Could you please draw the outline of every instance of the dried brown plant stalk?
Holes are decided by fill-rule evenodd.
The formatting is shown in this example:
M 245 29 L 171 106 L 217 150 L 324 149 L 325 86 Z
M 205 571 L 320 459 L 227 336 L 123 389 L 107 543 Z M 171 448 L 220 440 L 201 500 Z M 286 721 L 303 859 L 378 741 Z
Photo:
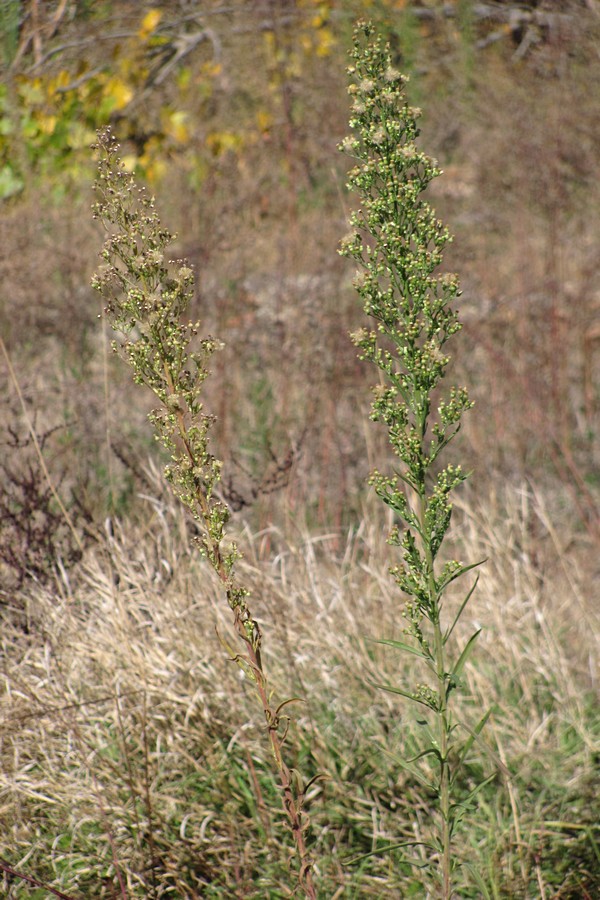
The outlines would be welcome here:
M 284 751 L 290 720 L 287 708 L 297 697 L 276 702 L 261 658 L 262 632 L 248 604 L 249 593 L 236 576 L 236 562 L 241 556 L 235 544 L 226 540 L 225 529 L 231 513 L 217 492 L 222 464 L 209 451 L 209 432 L 214 419 L 204 411 L 200 397 L 203 383 L 209 374 L 208 363 L 220 345 L 213 337 L 199 338 L 200 322 L 181 324 L 193 293 L 194 273 L 184 262 L 168 263 L 164 252 L 175 237 L 163 228 L 154 207 L 154 202 L 124 169 L 118 157 L 118 145 L 108 129 L 98 134 L 99 174 L 95 187 L 100 199 L 93 211 L 110 233 L 101 252 L 105 262 L 94 277 L 93 284 L 105 299 L 107 320 L 123 339 L 113 344 L 131 365 L 135 382 L 151 389 L 160 404 L 150 415 L 156 437 L 170 453 L 171 461 L 166 468 L 166 476 L 180 500 L 188 507 L 201 532 L 196 543 L 215 571 L 223 587 L 242 649 L 237 652 L 225 644 L 231 656 L 253 683 L 259 697 L 282 794 L 283 805 L 295 844 L 298 859 L 297 886 L 309 900 L 316 900 L 311 857 L 307 845 L 308 817 L 303 809 L 307 788 L 285 762 Z

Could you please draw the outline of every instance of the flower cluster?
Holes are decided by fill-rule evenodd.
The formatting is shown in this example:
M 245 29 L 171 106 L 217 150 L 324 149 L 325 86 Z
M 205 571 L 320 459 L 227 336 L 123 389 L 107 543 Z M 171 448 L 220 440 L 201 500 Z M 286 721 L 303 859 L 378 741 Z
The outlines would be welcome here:
M 432 421 L 432 395 L 445 375 L 449 360 L 444 345 L 461 327 L 452 304 L 460 294 L 457 276 L 449 273 L 436 274 L 446 244 L 452 239 L 422 194 L 440 171 L 436 163 L 417 147 L 419 110 L 409 104 L 404 90 L 408 80 L 393 67 L 389 48 L 378 38 L 372 39 L 371 25 L 358 24 L 349 70 L 353 137 L 346 138 L 339 147 L 356 161 L 349 174 L 349 188 L 361 197 L 361 207 L 350 216 L 350 231 L 341 243 L 340 253 L 357 261 L 360 267 L 352 281 L 368 314 L 376 323 L 375 330 L 360 329 L 351 336 L 363 359 L 371 360 L 384 374 L 388 387 L 374 390 L 372 418 L 387 425 L 391 446 L 406 468 L 391 479 L 377 474 L 372 480 L 378 493 L 411 528 L 422 531 L 404 495 L 408 486 L 422 501 L 433 558 L 449 525 L 452 507 L 447 495 L 465 476 L 453 476 L 448 469 L 432 476 L 432 467 L 441 451 L 458 432 L 462 414 L 472 406 L 465 388 L 451 388 L 446 398 L 439 399 L 436 418 Z M 419 557 L 422 576 L 427 580 L 427 564 L 424 553 Z M 413 545 L 404 563 L 415 565 Z
M 175 492 L 190 510 L 200 529 L 199 544 L 224 584 L 229 602 L 244 635 L 251 635 L 252 649 L 259 654 L 260 631 L 247 606 L 246 592 L 236 587 L 232 575 L 238 553 L 235 546 L 222 547 L 230 509 L 215 495 L 222 464 L 209 450 L 209 434 L 214 418 L 204 412 L 201 397 L 202 386 L 209 373 L 210 359 L 222 344 L 211 337 L 199 338 L 200 322 L 182 323 L 181 318 L 187 311 L 194 291 L 194 271 L 182 261 L 168 262 L 165 252 L 175 236 L 161 226 L 152 198 L 142 189 L 138 189 L 133 178 L 123 167 L 118 156 L 119 147 L 108 129 L 98 134 L 99 173 L 95 188 L 100 200 L 94 205 L 94 215 L 103 222 L 109 232 L 102 251 L 104 263 L 93 278 L 93 286 L 104 298 L 106 315 L 112 327 L 123 336 L 112 344 L 129 361 L 135 382 L 150 388 L 160 404 L 150 415 L 156 438 L 171 454 L 165 473 Z

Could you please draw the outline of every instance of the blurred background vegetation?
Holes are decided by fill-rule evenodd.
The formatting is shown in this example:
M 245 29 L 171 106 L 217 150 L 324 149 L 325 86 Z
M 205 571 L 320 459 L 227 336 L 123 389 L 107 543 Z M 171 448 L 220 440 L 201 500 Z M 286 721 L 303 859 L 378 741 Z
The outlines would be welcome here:
M 136 464 L 151 452 L 143 401 L 127 383 L 127 373 L 110 357 L 89 282 L 102 238 L 89 213 L 94 162 L 90 148 L 97 127 L 112 124 L 128 167 L 150 184 L 165 223 L 181 236 L 173 253 L 188 258 L 198 272 L 194 314 L 226 344 L 209 387 L 208 405 L 218 417 L 215 451 L 226 460 L 231 494 L 270 518 L 278 501 L 258 496 L 270 468 L 294 456 L 285 504 L 302 506 L 321 524 L 342 524 L 355 513 L 372 455 L 386 452 L 376 431 L 364 431 L 372 374 L 358 362 L 347 335 L 363 318 L 350 284 L 352 273 L 335 252 L 346 225 L 345 161 L 335 147 L 347 132 L 346 55 L 352 23 L 360 14 L 372 16 L 391 43 L 399 68 L 411 75 L 411 101 L 424 108 L 423 144 L 446 171 L 431 190 L 437 211 L 456 236 L 445 263 L 462 278 L 464 329 L 455 364 L 480 405 L 468 421 L 466 451 L 482 488 L 490 477 L 554 482 L 582 530 L 598 538 L 598 375 L 600 368 L 598 265 L 600 106 L 593 86 L 598 83 L 600 22 L 596 0 L 501 2 L 378 0 L 249 0 L 237 3 L 183 0 L 169 3 L 2 0 L 2 80 L 0 86 L 1 328 L 29 413 L 46 442 L 48 461 L 68 503 L 84 518 L 124 507 L 136 492 Z M 29 434 L 4 368 L 5 475 L 17 494 L 30 489 L 19 482 Z

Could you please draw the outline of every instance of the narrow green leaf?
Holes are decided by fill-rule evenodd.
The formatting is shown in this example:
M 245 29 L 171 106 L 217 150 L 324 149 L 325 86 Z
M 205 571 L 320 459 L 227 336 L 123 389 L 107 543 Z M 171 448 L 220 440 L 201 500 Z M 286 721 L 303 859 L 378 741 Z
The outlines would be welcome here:
M 465 862 L 465 868 L 469 871 L 478 888 L 482 893 L 483 900 L 493 900 L 493 898 L 489 891 L 487 886 L 479 872 L 470 864 Z
M 368 683 L 373 687 L 391 693 L 403 696 L 408 699 L 414 702 L 424 706 L 429 709 L 432 709 L 431 705 L 423 700 L 422 700 L 410 693 L 402 689 L 394 687 L 388 684 L 383 684 L 369 681 Z
M 432 747 L 422 751 L 418 754 L 407 761 L 408 763 L 412 763 L 417 761 L 429 755 L 434 755 L 440 762 L 444 762 L 442 756 L 440 752 L 437 748 Z
M 378 747 L 382 752 L 403 769 L 408 772 L 411 776 L 429 790 L 434 793 L 437 791 L 437 786 L 431 782 L 416 768 L 406 761 L 392 753 L 383 747 Z
M 356 857 L 350 858 L 343 861 L 344 865 L 352 865 L 369 858 L 407 847 L 424 846 L 431 850 L 435 849 L 427 842 L 419 841 L 406 841 L 388 845 L 374 849 L 374 850 Z M 426 867 L 429 864 L 425 861 L 411 860 L 404 857 L 402 861 L 420 868 Z
M 478 629 L 469 639 L 452 671 L 452 676 L 456 678 L 460 677 L 465 665 L 478 637 L 482 629 Z
M 586 829 L 586 835 L 592 847 L 596 859 L 600 864 L 600 849 L 594 838 L 593 833 L 593 827 L 599 828 L 600 826 L 596 826 L 588 825 Z
M 388 646 L 408 652 L 414 655 L 427 660 L 431 659 L 431 657 L 424 653 L 419 649 L 403 641 L 387 640 L 376 640 L 375 643 Z
M 458 759 L 456 768 L 450 783 L 452 787 L 466 757 L 473 744 L 485 726 L 493 711 L 493 707 L 486 711 L 473 730 L 469 730 L 469 736 L 462 747 Z
M 462 810 L 463 814 L 469 810 L 471 802 L 480 791 L 486 786 L 495 780 L 497 773 L 493 773 L 473 788 L 465 798 L 452 806 L 452 810 Z
M 476 578 L 474 583 L 462 603 L 456 615 L 451 627 L 447 631 L 444 636 L 444 645 L 447 642 L 462 614 L 477 586 L 479 579 L 479 574 Z M 450 582 L 452 578 L 439 589 L 440 594 Z M 459 577 L 463 570 L 457 573 L 454 577 Z M 483 561 L 475 564 L 473 565 L 481 565 Z

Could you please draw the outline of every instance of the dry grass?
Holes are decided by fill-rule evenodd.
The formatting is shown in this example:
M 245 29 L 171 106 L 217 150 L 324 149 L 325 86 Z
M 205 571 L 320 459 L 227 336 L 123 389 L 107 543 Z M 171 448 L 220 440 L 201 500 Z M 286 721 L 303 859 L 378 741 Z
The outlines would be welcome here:
M 79 896 L 285 897 L 287 847 L 278 824 L 277 800 L 249 685 L 221 647 L 216 632 L 226 641 L 229 629 L 218 587 L 204 562 L 189 551 L 189 525 L 154 477 L 155 497 L 146 497 L 143 521 L 112 522 L 102 542 L 89 550 L 77 570 L 52 587 L 27 590 L 27 629 L 3 626 L 0 855 L 15 867 Z M 464 853 L 498 888 L 494 896 L 533 897 L 540 878 L 548 896 L 577 898 L 599 881 L 590 843 L 597 818 L 591 781 L 598 750 L 595 707 L 598 619 L 579 541 L 566 548 L 564 532 L 555 530 L 542 496 L 525 487 L 461 509 L 455 537 L 463 558 L 488 557 L 471 615 L 484 627 L 476 663 L 468 669 L 465 717 L 473 723 L 483 707 L 496 706 L 484 742 L 474 750 L 467 770 L 499 773 L 471 824 Z M 314 535 L 290 520 L 286 531 L 243 532 L 244 576 L 254 591 L 267 636 L 267 654 L 281 696 L 305 696 L 290 743 L 302 774 L 326 774 L 311 790 L 310 804 L 322 896 L 405 896 L 411 874 L 376 857 L 352 868 L 343 862 L 417 830 L 427 815 L 427 799 L 407 779 L 393 757 L 410 749 L 415 723 L 411 712 L 389 695 L 372 691 L 368 679 L 412 683 L 406 661 L 372 641 L 401 635 L 400 600 L 388 575 L 384 525 L 371 510 L 334 550 L 339 535 Z M 28 890 L 14 881 L 9 897 L 25 897 Z
M 233 456 L 260 473 L 270 442 L 279 454 L 306 435 L 310 449 L 297 466 L 299 503 L 323 529 L 359 507 L 361 487 L 368 472 L 362 437 L 370 378 L 346 337 L 362 320 L 350 282 L 353 273 L 335 251 L 351 204 L 345 194 L 345 162 L 335 148 L 346 132 L 345 53 L 357 1 L 335 7 L 331 25 L 335 43 L 329 57 L 305 56 L 299 46 L 301 32 L 281 23 L 282 56 L 295 64 L 283 79 L 272 72 L 262 25 L 268 7 L 285 18 L 285 4 L 231 4 L 235 11 L 209 19 L 223 41 L 222 73 L 210 98 L 192 89 L 182 99 L 204 167 L 203 178 L 194 180 L 190 147 L 170 159 L 165 181 L 153 186 L 162 218 L 181 237 L 177 249 L 196 266 L 199 284 L 192 314 L 228 345 L 216 361 L 209 406 L 218 416 L 218 453 L 231 468 Z M 424 22 L 411 39 L 401 16 L 380 13 L 402 66 L 416 66 L 410 88 L 424 111 L 424 144 L 445 170 L 431 199 L 457 238 L 447 263 L 461 275 L 464 330 L 459 358 L 460 375 L 489 414 L 472 416 L 466 426 L 470 457 L 481 478 L 508 475 L 567 485 L 585 527 L 597 530 L 598 333 L 597 251 L 600 119 L 590 84 L 598 80 L 598 18 L 571 2 L 566 27 L 544 33 L 525 58 L 514 59 L 510 37 L 476 53 L 471 63 L 461 55 L 464 41 L 453 19 Z M 102 516 L 108 494 L 126 499 L 129 477 L 111 451 L 107 435 L 145 458 L 144 401 L 132 398 L 133 388 L 111 367 L 108 396 L 104 388 L 105 359 L 96 321 L 98 306 L 88 285 L 102 239 L 90 221 L 88 184 L 55 206 L 50 179 L 34 183 L 3 212 L 0 229 L 4 251 L 0 271 L 5 286 L 0 321 L 19 376 L 30 389 L 30 406 L 53 424 L 69 421 L 70 469 Z M 211 157 L 205 142 L 212 133 L 237 132 L 245 139 L 242 150 Z M 173 100 L 173 84 L 145 108 L 150 132 L 161 101 Z M 205 58 L 202 54 L 189 64 L 199 85 Z M 311 3 L 296 4 L 300 22 L 310 21 Z M 265 134 L 256 129 L 259 111 L 273 120 Z M 136 5 L 123 4 L 121 12 L 130 28 Z M 261 525 L 271 513 L 268 501 L 261 512 Z M 99 27 L 82 19 L 81 31 Z

